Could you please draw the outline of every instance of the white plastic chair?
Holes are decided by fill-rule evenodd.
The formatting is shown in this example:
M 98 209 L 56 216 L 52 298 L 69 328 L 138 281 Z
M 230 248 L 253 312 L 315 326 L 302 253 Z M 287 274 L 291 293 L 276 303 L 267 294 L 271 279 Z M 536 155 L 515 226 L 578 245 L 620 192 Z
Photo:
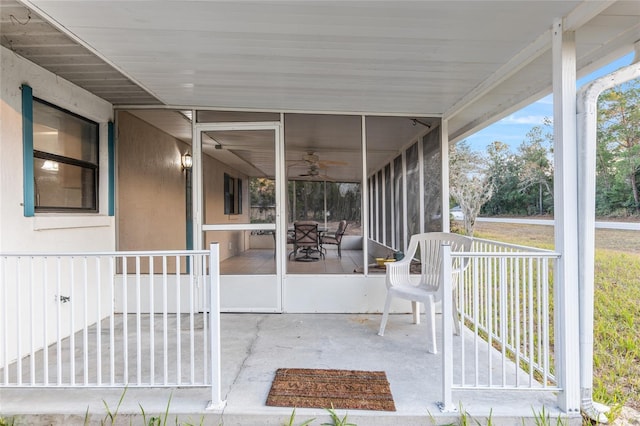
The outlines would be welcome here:
M 382 319 L 378 335 L 383 336 L 388 318 L 391 301 L 395 297 L 411 301 L 414 323 L 419 324 L 420 318 L 419 302 L 425 304 L 425 312 L 428 323 L 429 352 L 437 354 L 435 320 L 435 302 L 442 300 L 440 288 L 440 273 L 442 265 L 442 254 L 441 245 L 450 244 L 452 252 L 467 252 L 471 250 L 472 242 L 471 238 L 456 234 L 437 232 L 426 233 L 413 235 L 410 240 L 410 244 L 405 257 L 399 261 L 386 263 L 386 280 L 387 292 Z M 461 259 L 455 259 L 452 268 L 452 285 L 455 290 L 460 273 L 469 262 Z M 410 267 L 419 248 L 420 274 L 411 274 Z M 456 335 L 460 333 L 460 325 L 454 295 L 452 295 L 454 302 L 453 318 Z

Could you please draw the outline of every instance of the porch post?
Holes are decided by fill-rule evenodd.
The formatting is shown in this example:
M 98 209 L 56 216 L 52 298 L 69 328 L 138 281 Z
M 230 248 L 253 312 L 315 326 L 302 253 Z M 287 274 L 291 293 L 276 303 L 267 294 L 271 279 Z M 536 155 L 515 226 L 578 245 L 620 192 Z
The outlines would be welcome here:
M 219 243 L 215 242 L 210 244 L 209 257 L 209 278 L 210 284 L 209 288 L 210 292 L 209 314 L 210 330 L 210 373 L 211 399 L 206 408 L 208 410 L 220 410 L 225 407 L 226 401 L 221 400 L 221 355 L 220 310 L 220 285 L 219 262 Z
M 443 331 L 442 366 L 442 401 L 438 404 L 441 412 L 453 412 L 458 411 L 452 401 L 453 369 L 453 331 L 452 327 L 453 309 L 453 298 L 450 296 L 453 294 L 452 281 L 452 267 L 451 248 L 450 244 L 446 243 L 440 246 L 442 260 L 442 264 L 440 280 L 440 288 L 442 304 L 442 327 Z
M 205 249 L 202 230 L 203 220 L 203 205 L 202 158 L 202 143 L 200 130 L 196 123 L 197 111 L 192 109 L 192 157 L 193 161 L 191 174 L 192 184 L 192 230 L 193 234 L 192 247 L 198 250 Z
M 578 206 L 576 112 L 576 67 L 575 34 L 569 31 L 565 32 L 562 19 L 558 19 L 553 22 L 552 35 L 554 118 L 554 205 L 556 250 L 561 254 L 558 265 L 554 288 L 554 309 L 556 364 L 556 374 L 561 391 L 558 396 L 559 405 L 567 414 L 574 415 L 579 413 L 580 402 L 579 363 L 579 352 L 578 265 Z
M 448 119 L 441 119 L 440 123 L 441 129 L 441 177 L 441 195 L 442 199 L 441 203 L 442 221 L 442 232 L 450 232 L 450 222 L 449 217 L 450 213 L 449 208 L 449 199 L 450 195 L 449 190 L 449 149 L 448 126 Z

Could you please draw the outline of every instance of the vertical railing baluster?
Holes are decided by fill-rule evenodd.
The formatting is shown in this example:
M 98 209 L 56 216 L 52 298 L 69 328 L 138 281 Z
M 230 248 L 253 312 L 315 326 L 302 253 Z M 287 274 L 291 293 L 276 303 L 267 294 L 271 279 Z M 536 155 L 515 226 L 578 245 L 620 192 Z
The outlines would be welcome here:
M 34 256 L 28 257 L 29 263 L 29 314 L 30 336 L 30 369 L 29 373 L 31 386 L 35 385 L 35 345 L 35 320 L 34 316 L 35 312 L 34 305 L 35 301 L 34 286 Z
M 474 382 L 475 386 L 479 385 L 479 331 L 478 321 L 480 313 L 480 305 L 479 307 L 480 300 L 479 289 L 477 283 L 477 272 L 475 268 L 477 266 L 477 262 L 475 258 L 474 259 L 474 277 L 472 285 L 473 297 L 473 322 L 474 340 L 473 344 L 474 350 Z
M 75 270 L 74 266 L 75 258 L 71 255 L 68 262 L 70 270 L 70 300 L 71 304 L 70 309 L 70 339 L 69 343 L 70 351 L 69 349 L 70 372 L 70 382 L 72 386 L 75 385 L 76 364 L 75 353 L 75 310 L 73 306 L 75 302 Z
M 128 343 L 128 293 L 128 257 L 123 255 L 122 260 L 122 323 L 123 331 L 122 329 L 123 343 L 123 384 L 129 384 L 129 366 Z
M 20 356 L 22 349 L 21 311 L 19 286 L 17 287 L 15 296 L 16 316 L 16 320 L 15 322 L 17 330 L 17 343 L 16 347 L 17 357 L 17 381 L 18 385 L 22 385 L 22 357 Z M 18 261 L 16 263 L 16 282 L 21 284 L 21 269 L 22 257 L 17 257 Z
M 516 386 L 519 386 L 520 380 L 519 367 L 520 369 L 521 353 L 520 341 L 521 337 L 521 323 L 520 325 L 521 317 L 520 312 L 521 308 L 520 281 L 520 267 L 521 259 L 514 257 L 514 297 L 513 295 L 514 303 L 514 320 L 513 325 L 515 337 L 514 345 L 515 369 L 515 382 Z
M 491 281 L 490 282 L 491 272 L 488 266 L 487 269 L 488 276 L 486 276 L 485 286 L 487 305 L 487 341 L 488 361 L 487 365 L 488 381 L 489 386 L 493 387 L 493 365 L 491 353 L 493 349 L 493 318 L 494 314 L 493 305 L 493 295 Z M 483 258 L 485 265 L 488 257 Z
M 167 268 L 167 255 L 162 255 L 162 272 L 163 278 L 162 282 L 163 302 L 163 384 L 168 385 L 168 291 L 167 287 L 168 283 Z
M 209 376 L 208 372 L 209 364 L 209 358 L 208 354 L 209 348 L 209 340 L 207 306 L 209 303 L 209 299 L 207 289 L 208 288 L 207 284 L 210 280 L 207 280 L 207 263 L 210 259 L 208 257 L 203 255 L 200 262 L 201 267 L 200 276 L 200 281 L 202 285 L 202 289 L 201 294 L 203 298 L 202 316 L 203 324 L 203 375 L 204 373 L 203 382 L 206 385 L 209 381 Z
M 186 261 L 189 265 L 188 272 L 189 270 L 189 311 L 190 331 L 189 335 L 190 341 L 190 384 L 193 385 L 195 381 L 195 351 L 194 308 L 194 264 L 192 255 L 186 255 Z
M 176 271 L 175 269 L 176 285 L 176 354 L 176 367 L 177 377 L 176 384 L 182 384 L 181 345 L 181 300 L 180 296 L 181 288 L 181 272 L 180 257 L 176 255 L 175 257 Z
M 49 320 L 48 322 L 47 296 L 49 291 L 48 288 L 48 256 L 43 257 L 42 270 L 42 280 L 43 284 L 42 299 L 42 310 L 43 314 L 42 316 L 43 322 L 42 326 L 43 334 L 43 383 L 45 387 L 49 384 L 49 367 L 48 344 L 48 328 Z
M 548 266 L 542 269 L 546 277 L 543 281 L 543 302 L 542 306 L 543 312 L 543 349 L 544 353 L 543 358 L 543 372 L 544 370 L 543 379 L 543 387 L 547 387 L 550 366 L 549 357 L 549 345 L 550 341 L 549 330 L 549 303 L 548 296 L 549 298 L 548 275 Z M 558 262 L 555 259 L 554 266 L 554 271 L 557 271 Z M 554 286 L 558 284 L 555 282 Z
M 56 364 L 57 384 L 62 385 L 62 343 L 61 330 L 62 326 L 61 311 L 61 303 L 60 299 L 61 291 L 61 258 L 56 256 L 56 293 L 55 297 L 56 315 Z
M 136 381 L 139 386 L 142 382 L 142 344 L 141 315 L 141 271 L 140 256 L 135 256 L 135 269 L 136 267 L 135 276 L 135 294 L 136 302 L 135 300 L 136 318 Z
M 152 256 L 148 256 L 149 272 L 149 299 L 150 303 L 149 308 L 149 366 L 150 374 L 149 383 L 153 386 L 155 383 L 155 312 L 155 298 L 154 289 L 155 285 L 154 268 L 154 262 L 155 258 Z
M 96 283 L 96 361 L 96 384 L 101 387 L 102 383 L 102 346 L 101 338 L 102 306 L 102 299 L 101 295 L 102 291 L 101 258 L 96 256 L 95 261 Z
M 88 279 L 87 258 L 86 256 L 82 258 L 83 264 L 83 311 L 83 372 L 84 386 L 88 385 L 89 379 L 88 372 L 89 374 L 88 345 L 88 329 L 89 325 L 88 320 L 88 288 L 87 283 Z
M 528 281 L 527 285 L 528 299 L 528 347 L 529 369 L 529 386 L 533 386 L 534 380 L 534 368 L 536 364 L 534 354 L 534 304 L 533 293 L 534 271 L 534 266 L 541 261 L 539 257 L 535 263 L 533 258 L 528 258 Z
M 501 357 L 502 386 L 506 386 L 506 367 L 507 357 L 506 352 L 508 332 L 508 321 L 509 321 L 507 308 L 508 304 L 508 294 L 507 287 L 508 289 L 507 276 L 507 266 L 508 262 L 506 257 L 501 257 L 499 270 L 500 274 L 500 326 L 502 339 L 501 346 L 501 351 L 502 359 Z
M 116 280 L 116 270 L 117 256 L 111 256 L 109 259 L 110 294 L 109 331 L 109 339 L 110 347 L 109 351 L 110 369 L 109 381 L 112 387 L 115 385 L 115 308 L 116 310 L 115 299 L 116 290 L 115 292 Z

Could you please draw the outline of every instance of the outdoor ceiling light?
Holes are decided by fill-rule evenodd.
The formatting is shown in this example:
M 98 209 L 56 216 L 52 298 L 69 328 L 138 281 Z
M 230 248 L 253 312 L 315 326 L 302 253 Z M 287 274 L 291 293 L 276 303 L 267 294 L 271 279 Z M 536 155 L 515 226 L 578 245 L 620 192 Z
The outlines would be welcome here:
M 183 154 L 181 158 L 182 169 L 184 170 L 191 169 L 193 164 L 192 159 L 192 155 L 187 152 L 188 153 Z

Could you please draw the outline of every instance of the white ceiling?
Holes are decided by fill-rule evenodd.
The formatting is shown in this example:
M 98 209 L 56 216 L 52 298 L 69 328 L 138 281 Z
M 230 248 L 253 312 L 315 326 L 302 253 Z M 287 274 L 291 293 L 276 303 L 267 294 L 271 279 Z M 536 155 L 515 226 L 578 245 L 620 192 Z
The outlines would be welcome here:
M 450 140 L 460 139 L 551 91 L 551 26 L 555 19 L 564 18 L 565 30 L 576 31 L 577 71 L 580 76 L 632 50 L 634 42 L 640 40 L 640 1 L 559 0 L 461 1 L 135 1 L 24 0 L 23 3 L 125 77 L 164 104 L 170 106 L 293 112 L 366 114 L 392 116 L 448 118 Z M 16 39 L 29 28 L 36 32 L 38 20 L 19 26 L 13 19 L 2 25 L 3 45 L 18 51 L 18 44 L 6 42 L 5 32 L 13 30 Z M 77 56 L 60 51 L 47 67 L 55 71 L 77 63 Z M 112 95 L 120 106 L 154 102 L 149 99 L 139 103 L 123 89 Z M 329 139 L 344 147 L 339 138 L 316 138 L 314 151 L 330 150 Z M 301 149 L 313 138 L 311 133 L 295 138 Z M 37 59 L 39 54 L 28 42 L 23 50 Z M 83 69 L 86 74 L 99 65 L 89 64 Z M 47 44 L 47 37 L 41 37 L 35 43 Z M 171 124 L 168 120 L 156 118 L 157 123 Z M 188 123 L 180 118 L 173 125 Z M 0 6 L 14 2 L 0 0 Z M 101 93 L 98 87 L 89 90 Z

